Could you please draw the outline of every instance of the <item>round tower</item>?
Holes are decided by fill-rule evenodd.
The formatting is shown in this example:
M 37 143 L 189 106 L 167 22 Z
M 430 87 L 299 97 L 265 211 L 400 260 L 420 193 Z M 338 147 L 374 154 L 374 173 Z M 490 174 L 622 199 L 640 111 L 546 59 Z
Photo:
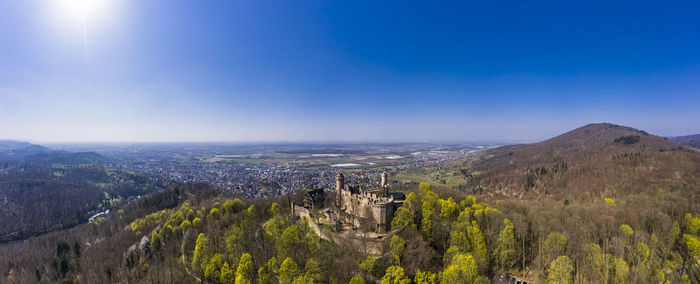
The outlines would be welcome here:
M 381 186 L 383 187 L 388 186 L 388 174 L 387 172 L 383 172 L 381 176 Z
M 342 205 L 342 191 L 345 185 L 344 184 L 344 175 L 341 171 L 337 174 L 336 183 L 336 206 L 339 207 Z

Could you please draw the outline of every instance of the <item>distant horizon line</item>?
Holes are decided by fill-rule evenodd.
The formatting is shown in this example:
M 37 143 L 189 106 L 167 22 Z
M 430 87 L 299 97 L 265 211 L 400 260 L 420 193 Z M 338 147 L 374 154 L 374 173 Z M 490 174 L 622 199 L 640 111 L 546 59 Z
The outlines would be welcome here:
M 403 141 L 399 140 L 393 141 L 373 141 L 369 140 L 365 141 L 327 140 L 289 141 L 282 140 L 276 141 L 210 141 L 111 141 L 41 141 L 26 139 L 12 139 L 2 138 L 0 141 L 24 142 L 37 145 L 146 145 L 169 144 L 174 145 L 178 144 L 191 145 L 294 145 L 389 145 L 393 144 L 418 145 L 423 144 L 432 145 L 439 144 L 452 145 L 461 144 L 484 145 L 508 145 L 538 143 L 556 137 L 556 136 L 538 139 L 526 139 L 514 140 L 510 139 L 478 140 L 451 140 L 419 141 Z M 672 136 L 659 136 L 665 138 L 675 138 L 698 135 L 700 134 L 688 134 L 690 135 Z
M 7 141 L 24 142 L 41 145 L 92 145 L 107 144 L 120 145 L 155 144 L 206 144 L 217 145 L 235 144 L 240 145 L 263 144 L 273 145 L 276 144 L 325 145 L 339 144 L 356 145 L 367 144 L 371 145 L 398 144 L 479 144 L 486 145 L 505 144 L 532 143 L 542 141 L 538 139 L 530 140 L 510 140 L 506 139 L 482 140 L 446 140 L 424 141 L 408 141 L 404 140 L 388 141 L 356 140 L 358 141 L 346 140 L 310 140 L 302 141 L 284 140 L 274 141 L 270 140 L 266 141 L 262 140 L 256 141 L 227 141 L 223 140 L 219 141 L 130 141 L 45 141 L 26 139 L 12 139 L 2 138 L 0 141 Z
M 272 145 L 277 144 L 322 145 L 331 145 L 335 144 L 350 145 L 376 145 L 399 144 L 465 144 L 498 145 L 527 144 L 541 142 L 553 138 L 570 131 L 593 124 L 609 124 L 629 127 L 640 130 L 639 128 L 628 126 L 619 123 L 601 122 L 592 122 L 549 137 L 542 137 L 530 139 L 476 139 L 472 140 L 460 139 L 440 139 L 419 141 L 413 140 L 326 140 L 250 140 L 241 140 L 237 141 L 233 140 L 195 140 L 151 141 L 147 140 L 137 141 L 130 141 L 126 140 L 118 141 L 99 140 L 89 141 L 59 141 L 24 139 L 4 138 L 0 138 L 0 141 L 7 141 L 24 142 L 42 145 L 97 145 L 102 144 L 125 145 L 168 144 L 180 144 L 237 145 L 257 145 L 263 144 Z M 682 135 L 660 135 L 652 133 L 650 134 L 666 138 L 677 138 L 691 136 L 700 135 L 700 132 Z

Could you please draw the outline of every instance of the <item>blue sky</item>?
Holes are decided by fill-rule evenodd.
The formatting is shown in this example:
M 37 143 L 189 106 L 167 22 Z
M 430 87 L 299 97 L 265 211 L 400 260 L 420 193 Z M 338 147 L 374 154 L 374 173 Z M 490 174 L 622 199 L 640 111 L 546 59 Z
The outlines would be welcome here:
M 501 140 L 532 141 L 547 138 L 591 122 L 613 122 L 667 136 L 700 133 L 700 3 L 696 1 L 651 2 L 643 1 L 302 1 L 224 1 L 46 0 L 42 1 L 0 1 L 0 138 L 46 142 L 123 141 L 313 141 L 442 142 Z M 84 1 L 100 2 L 76 17 L 74 6 L 86 5 Z

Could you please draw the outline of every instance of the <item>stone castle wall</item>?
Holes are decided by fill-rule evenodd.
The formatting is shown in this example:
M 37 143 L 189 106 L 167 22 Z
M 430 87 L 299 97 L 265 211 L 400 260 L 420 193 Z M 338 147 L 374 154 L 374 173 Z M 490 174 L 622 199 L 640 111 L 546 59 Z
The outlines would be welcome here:
M 341 172 L 338 176 L 337 191 L 338 197 L 337 199 L 338 207 L 353 219 L 352 223 L 357 226 L 361 225 L 359 219 L 364 219 L 374 223 L 377 231 L 386 231 L 390 230 L 391 222 L 395 210 L 395 206 L 393 198 L 381 197 L 371 192 L 365 192 L 359 188 L 350 188 L 344 184 L 344 178 Z M 385 183 L 386 176 L 382 182 Z

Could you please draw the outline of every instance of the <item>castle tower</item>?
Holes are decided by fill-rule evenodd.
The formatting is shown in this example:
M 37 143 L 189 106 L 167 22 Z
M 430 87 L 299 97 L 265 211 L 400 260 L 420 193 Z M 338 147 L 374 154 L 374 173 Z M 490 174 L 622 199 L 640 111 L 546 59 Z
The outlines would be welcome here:
M 293 202 L 291 198 L 289 197 L 288 196 L 288 200 L 290 204 L 291 210 L 291 216 L 295 216 L 294 207 L 295 207 Z
M 383 172 L 381 176 L 381 186 L 383 187 L 388 186 L 388 174 L 387 172 Z
M 339 207 L 342 205 L 342 191 L 345 185 L 344 182 L 344 176 L 342 172 L 337 173 L 336 186 L 336 206 Z

